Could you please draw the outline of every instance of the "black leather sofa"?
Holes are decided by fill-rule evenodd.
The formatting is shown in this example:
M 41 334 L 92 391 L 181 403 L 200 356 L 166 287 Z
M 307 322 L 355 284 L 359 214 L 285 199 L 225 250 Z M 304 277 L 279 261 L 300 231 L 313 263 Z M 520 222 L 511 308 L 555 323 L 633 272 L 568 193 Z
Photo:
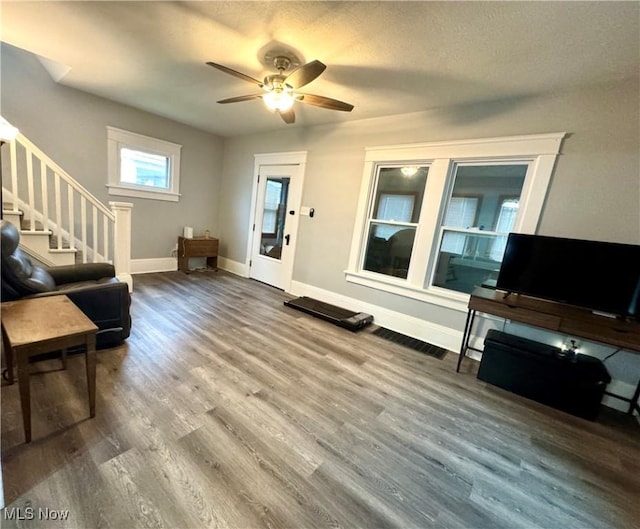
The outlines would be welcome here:
M 127 284 L 116 279 L 113 265 L 106 263 L 92 263 L 44 268 L 34 264 L 28 255 L 19 248 L 20 236 L 18 229 L 10 222 L 4 220 L 0 223 L 1 245 L 1 298 L 3 302 L 21 299 L 64 294 L 90 318 L 99 329 L 96 338 L 96 348 L 112 347 L 120 344 L 130 335 L 131 323 L 130 310 L 130 297 Z

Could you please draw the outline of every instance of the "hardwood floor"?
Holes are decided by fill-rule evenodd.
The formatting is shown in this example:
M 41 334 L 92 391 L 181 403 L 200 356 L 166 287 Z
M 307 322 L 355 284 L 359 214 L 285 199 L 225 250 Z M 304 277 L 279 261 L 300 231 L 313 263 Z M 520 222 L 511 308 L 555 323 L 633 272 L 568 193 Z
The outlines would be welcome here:
M 283 306 L 286 295 L 265 285 L 222 272 L 185 274 L 175 272 L 136 276 L 132 308 L 132 337 L 122 347 L 98 352 L 96 418 L 88 419 L 83 356 L 69 357 L 67 371 L 60 370 L 58 359 L 34 364 L 32 377 L 33 443 L 24 445 L 17 385 L 2 387 L 2 464 L 6 510 L 0 514 L 2 527 L 132 528 L 137 527 L 198 528 L 389 528 L 640 528 L 640 427 L 620 416 L 605 413 L 598 422 L 585 421 L 487 385 L 476 378 L 477 363 L 466 360 L 461 373 L 455 374 L 456 354 L 448 353 L 442 361 L 390 343 L 365 330 L 357 335 Z

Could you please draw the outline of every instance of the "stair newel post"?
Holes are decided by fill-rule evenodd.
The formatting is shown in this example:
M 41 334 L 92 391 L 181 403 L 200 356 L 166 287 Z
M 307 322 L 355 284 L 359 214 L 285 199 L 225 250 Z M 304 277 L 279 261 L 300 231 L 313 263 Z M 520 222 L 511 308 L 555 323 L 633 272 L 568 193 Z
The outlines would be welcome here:
M 108 202 L 114 215 L 114 256 L 113 261 L 118 279 L 128 284 L 129 292 L 133 291 L 133 282 L 131 274 L 131 211 L 133 207 L 133 203 L 119 202 Z

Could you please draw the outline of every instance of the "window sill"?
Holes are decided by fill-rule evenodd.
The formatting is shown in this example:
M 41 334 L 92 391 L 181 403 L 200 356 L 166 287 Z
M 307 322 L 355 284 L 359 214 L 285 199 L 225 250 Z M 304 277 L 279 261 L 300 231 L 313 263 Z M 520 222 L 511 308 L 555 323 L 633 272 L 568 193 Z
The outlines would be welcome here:
M 178 202 L 180 198 L 181 194 L 167 191 L 146 190 L 110 184 L 107 186 L 109 195 L 122 196 L 167 201 Z
M 403 280 L 371 273 L 350 271 L 346 270 L 345 275 L 347 281 L 353 283 L 412 299 L 466 313 L 468 309 L 469 295 L 436 287 L 432 287 L 429 289 L 422 288 L 408 284 Z

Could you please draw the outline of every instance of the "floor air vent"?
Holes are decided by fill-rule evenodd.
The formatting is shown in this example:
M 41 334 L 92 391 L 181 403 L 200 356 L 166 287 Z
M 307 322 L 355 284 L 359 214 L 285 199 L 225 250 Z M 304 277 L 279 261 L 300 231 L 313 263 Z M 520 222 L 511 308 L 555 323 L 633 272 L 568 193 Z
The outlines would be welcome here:
M 373 334 L 397 344 L 405 346 L 422 353 L 441 359 L 445 356 L 447 350 L 429 343 L 396 332 L 391 330 L 380 327 L 373 332 Z
M 360 330 L 373 322 L 373 316 L 364 313 L 352 311 L 304 296 L 292 300 L 284 301 L 285 305 L 325 320 L 337 325 L 353 331 Z

